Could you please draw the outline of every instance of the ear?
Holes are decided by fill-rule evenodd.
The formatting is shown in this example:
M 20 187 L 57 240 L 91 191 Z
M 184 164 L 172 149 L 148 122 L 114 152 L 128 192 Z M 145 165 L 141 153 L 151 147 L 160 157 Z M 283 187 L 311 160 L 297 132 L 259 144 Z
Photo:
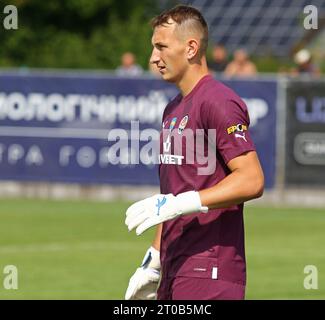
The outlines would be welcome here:
M 187 52 L 187 58 L 190 60 L 194 58 L 197 54 L 199 50 L 199 42 L 195 39 L 190 39 L 189 41 L 188 39 Z

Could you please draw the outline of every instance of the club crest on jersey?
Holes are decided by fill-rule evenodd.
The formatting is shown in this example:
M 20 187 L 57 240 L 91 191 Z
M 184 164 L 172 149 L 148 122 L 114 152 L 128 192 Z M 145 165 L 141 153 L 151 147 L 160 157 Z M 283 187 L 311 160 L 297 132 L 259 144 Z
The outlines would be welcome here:
M 187 115 L 183 117 L 179 125 L 178 130 L 178 134 L 182 134 L 182 133 L 184 130 L 187 124 L 189 117 L 188 115 Z
M 169 128 L 170 131 L 172 131 L 175 126 L 177 119 L 177 117 L 174 117 L 171 122 Z

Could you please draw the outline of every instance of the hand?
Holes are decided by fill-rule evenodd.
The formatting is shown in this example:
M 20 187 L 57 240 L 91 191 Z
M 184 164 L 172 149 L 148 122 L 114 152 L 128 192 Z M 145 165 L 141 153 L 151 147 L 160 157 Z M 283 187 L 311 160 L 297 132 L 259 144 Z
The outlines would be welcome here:
M 156 299 L 156 292 L 158 287 L 158 283 L 160 278 L 160 252 L 151 246 L 146 253 L 141 266 L 136 271 L 130 279 L 128 287 L 125 296 L 125 300 L 152 300 Z
M 175 218 L 181 215 L 196 212 L 208 212 L 208 207 L 202 207 L 199 193 L 194 191 L 189 191 L 175 196 L 171 194 L 164 195 L 162 194 L 158 194 L 141 201 L 137 202 L 129 207 L 126 213 L 126 218 L 125 222 L 128 227 L 129 231 L 133 230 L 136 226 L 136 234 L 139 235 L 149 228 L 153 226 Z

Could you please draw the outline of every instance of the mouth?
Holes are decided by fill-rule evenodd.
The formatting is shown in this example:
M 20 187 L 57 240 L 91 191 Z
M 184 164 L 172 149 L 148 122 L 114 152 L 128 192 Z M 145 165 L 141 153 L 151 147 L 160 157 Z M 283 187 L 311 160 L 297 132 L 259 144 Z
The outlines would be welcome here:
M 166 67 L 158 67 L 160 73 L 164 73 L 164 72 L 166 69 Z

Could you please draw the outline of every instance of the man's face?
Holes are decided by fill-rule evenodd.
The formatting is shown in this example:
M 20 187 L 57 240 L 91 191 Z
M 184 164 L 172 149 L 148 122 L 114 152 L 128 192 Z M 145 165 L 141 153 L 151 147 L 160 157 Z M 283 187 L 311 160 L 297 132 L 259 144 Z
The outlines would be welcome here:
M 186 54 L 186 41 L 181 39 L 175 31 L 176 23 L 155 27 L 152 38 L 153 51 L 149 63 L 156 64 L 158 69 L 162 76 L 164 80 L 174 83 L 180 81 L 180 80 L 185 72 L 188 65 L 188 60 Z
M 216 46 L 213 51 L 213 54 L 214 60 L 218 62 L 218 61 L 222 61 L 226 59 L 226 52 L 224 48 L 220 46 Z
M 248 59 L 248 57 L 247 53 L 243 50 L 239 50 L 241 49 L 237 50 L 234 54 L 234 60 L 240 64 L 241 64 L 245 63 Z
M 130 53 L 125 53 L 122 57 L 122 65 L 127 68 L 132 67 L 135 61 L 134 55 Z

